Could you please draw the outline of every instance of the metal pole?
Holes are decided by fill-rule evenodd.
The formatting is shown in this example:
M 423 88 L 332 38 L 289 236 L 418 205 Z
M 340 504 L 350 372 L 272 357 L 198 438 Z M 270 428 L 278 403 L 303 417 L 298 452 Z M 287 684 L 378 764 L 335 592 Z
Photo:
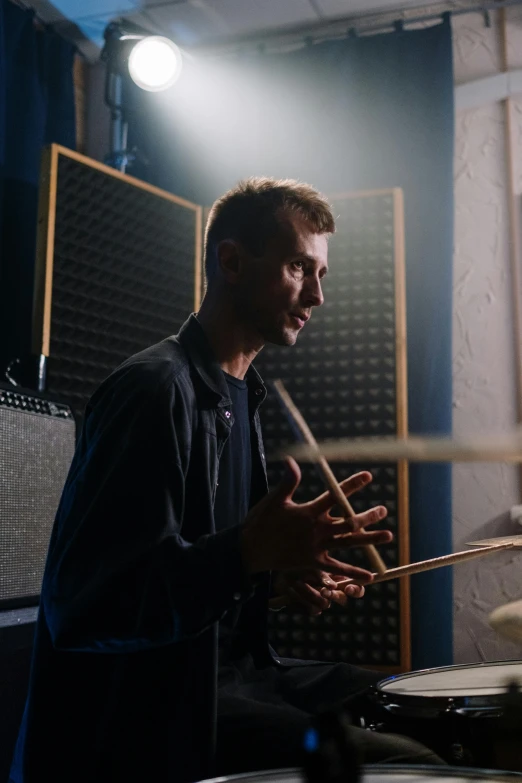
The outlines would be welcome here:
M 111 112 L 110 135 L 110 152 L 104 161 L 109 165 L 123 173 L 125 173 L 128 161 L 127 154 L 127 146 L 128 124 L 124 117 L 122 105 L 123 87 L 123 83 L 121 75 L 113 71 L 109 70 L 107 74 L 108 84 L 107 93 L 109 97 L 109 103 Z
M 271 51 L 276 52 L 279 45 L 284 46 L 291 43 L 323 41 L 333 38 L 346 37 L 350 32 L 360 35 L 368 35 L 391 31 L 394 25 L 393 14 L 404 14 L 400 20 L 406 28 L 410 25 L 433 22 L 442 19 L 446 13 L 452 17 L 480 13 L 522 5 L 522 0 L 487 0 L 476 5 L 463 8 L 454 8 L 449 2 L 433 4 L 436 9 L 423 14 L 409 16 L 403 13 L 408 9 L 395 8 L 385 9 L 378 12 L 336 16 L 304 24 L 298 24 L 280 31 L 253 33 L 232 36 L 215 42 L 209 41 L 189 48 L 189 52 L 207 56 L 238 54 L 248 51 L 249 47 L 256 47 L 260 44 L 271 45 Z M 171 4 L 166 0 L 146 6 L 150 8 Z

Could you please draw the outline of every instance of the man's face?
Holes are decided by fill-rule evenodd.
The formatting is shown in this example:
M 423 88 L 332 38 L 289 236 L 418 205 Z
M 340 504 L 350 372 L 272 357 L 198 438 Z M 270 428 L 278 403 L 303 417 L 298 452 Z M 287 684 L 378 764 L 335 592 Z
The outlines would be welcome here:
M 280 345 L 294 345 L 299 333 L 309 318 L 313 308 L 323 303 L 321 280 L 327 272 L 327 239 L 325 235 L 312 233 L 306 223 L 296 216 L 283 216 L 280 230 L 267 244 L 263 256 L 257 258 L 249 256 L 243 268 L 244 272 L 238 282 L 238 304 L 243 320 L 260 335 L 263 341 Z

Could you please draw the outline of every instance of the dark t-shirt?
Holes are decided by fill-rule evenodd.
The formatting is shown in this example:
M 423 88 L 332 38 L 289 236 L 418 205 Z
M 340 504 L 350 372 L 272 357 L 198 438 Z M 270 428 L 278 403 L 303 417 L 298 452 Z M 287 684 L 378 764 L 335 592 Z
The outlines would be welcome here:
M 250 423 L 247 382 L 224 373 L 229 389 L 234 420 L 230 435 L 224 446 L 220 459 L 218 480 L 214 508 L 216 530 L 222 530 L 231 526 L 241 524 L 247 515 L 250 505 L 251 479 L 252 471 Z M 219 666 L 226 665 L 234 655 L 233 648 L 234 640 L 238 636 L 237 626 L 242 607 L 234 607 L 228 611 L 219 624 Z

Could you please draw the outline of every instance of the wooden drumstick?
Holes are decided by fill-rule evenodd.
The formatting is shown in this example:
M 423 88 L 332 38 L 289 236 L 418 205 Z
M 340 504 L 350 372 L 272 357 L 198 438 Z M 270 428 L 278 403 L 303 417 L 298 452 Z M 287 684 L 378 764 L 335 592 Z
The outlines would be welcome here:
M 316 462 L 327 484 L 335 498 L 337 503 L 343 510 L 348 518 L 356 516 L 354 510 L 342 490 L 326 459 L 319 453 L 317 442 L 303 417 L 283 385 L 282 380 L 275 380 L 273 385 L 278 395 L 298 429 L 303 439 L 308 445 L 317 450 Z M 372 545 L 363 546 L 372 567 L 380 575 L 386 574 L 386 567 L 376 548 Z
M 374 579 L 369 585 L 400 577 L 407 576 L 442 567 L 455 564 L 476 558 L 482 557 L 498 551 L 516 548 L 514 542 L 509 542 L 496 545 L 483 547 L 472 550 L 463 551 L 422 561 L 407 565 L 389 569 L 382 575 L 374 575 Z M 338 587 L 342 589 L 355 581 L 349 579 L 338 583 Z
M 371 587 L 373 584 L 422 572 L 450 565 L 485 556 L 489 554 L 503 550 L 514 549 L 517 547 L 512 543 L 506 543 L 497 545 L 484 547 L 473 550 L 469 550 L 438 557 L 391 569 L 388 569 L 383 575 L 374 575 L 374 580 L 366 585 L 366 587 Z M 270 600 L 270 608 L 276 610 L 283 608 L 292 600 L 282 596 Z M 342 589 L 351 584 L 359 584 L 356 580 L 346 579 L 337 583 L 337 587 L 328 589 Z

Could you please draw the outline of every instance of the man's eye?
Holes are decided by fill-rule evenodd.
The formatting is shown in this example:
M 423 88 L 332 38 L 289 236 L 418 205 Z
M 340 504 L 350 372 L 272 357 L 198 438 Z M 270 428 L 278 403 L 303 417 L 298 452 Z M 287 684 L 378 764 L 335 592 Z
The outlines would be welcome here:
M 293 267 L 297 269 L 302 270 L 304 269 L 304 261 L 294 261 L 292 265 L 293 265 Z

